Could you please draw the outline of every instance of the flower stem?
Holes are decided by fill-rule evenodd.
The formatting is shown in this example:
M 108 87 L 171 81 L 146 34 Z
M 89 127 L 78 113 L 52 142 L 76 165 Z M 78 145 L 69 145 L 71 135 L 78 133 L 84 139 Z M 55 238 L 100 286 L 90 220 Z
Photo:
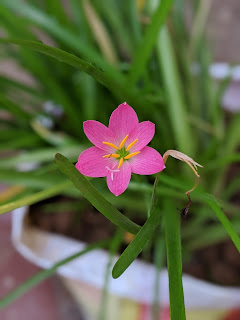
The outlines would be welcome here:
M 180 223 L 180 215 L 176 211 L 172 204 L 171 199 L 164 199 L 164 212 L 163 217 L 165 233 L 166 241 L 167 255 L 167 259 L 169 282 L 170 310 L 171 320 L 186 320 L 184 300 L 182 281 L 182 267 L 181 246 Z

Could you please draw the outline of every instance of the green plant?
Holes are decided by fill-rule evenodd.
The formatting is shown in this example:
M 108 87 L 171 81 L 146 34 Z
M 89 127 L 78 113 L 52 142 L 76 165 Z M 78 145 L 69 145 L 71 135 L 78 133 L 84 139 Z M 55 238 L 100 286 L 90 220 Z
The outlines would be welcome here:
M 207 44 L 203 36 L 204 21 L 195 20 L 194 33 L 190 36 L 185 25 L 183 15 L 184 3 L 180 0 L 157 1 L 156 8 L 153 1 L 147 1 L 143 10 L 138 10 L 135 1 L 104 1 L 70 0 L 68 12 L 55 0 L 10 0 L 2 0 L 0 6 L 0 25 L 4 35 L 0 40 L 2 62 L 9 60 L 17 65 L 21 72 L 31 77 L 32 82 L 24 82 L 20 79 L 1 73 L 0 78 L 0 107 L 5 118 L 0 120 L 1 136 L 0 151 L 9 151 L 13 156 L 7 155 L 0 159 L 0 178 L 3 183 L 21 186 L 14 189 L 10 198 L 1 196 L 0 213 L 4 213 L 24 205 L 29 205 L 58 194 L 66 194 L 75 198 L 86 197 L 98 210 L 123 229 L 137 235 L 128 248 L 130 255 L 123 256 L 114 269 L 114 276 L 118 276 L 144 247 L 151 234 L 155 236 L 161 225 L 165 233 L 170 286 L 171 319 L 184 319 L 185 315 L 181 279 L 181 243 L 179 214 L 175 207 L 184 207 L 186 199 L 184 193 L 192 185 L 192 177 L 184 166 L 171 159 L 168 163 L 167 171 L 162 173 L 158 186 L 152 187 L 153 180 L 146 177 L 133 177 L 127 192 L 117 199 L 108 193 L 102 181 L 89 181 L 78 173 L 70 162 L 76 162 L 79 153 L 89 145 L 82 131 L 82 122 L 89 119 L 95 119 L 106 124 L 109 115 L 119 103 L 126 101 L 135 108 L 141 119 L 150 119 L 156 124 L 156 135 L 151 145 L 163 154 L 169 148 L 179 150 L 194 158 L 203 165 L 200 185 L 193 193 L 192 219 L 182 228 L 183 253 L 190 254 L 192 250 L 224 239 L 229 235 L 240 251 L 239 238 L 237 234 L 240 230 L 239 207 L 230 201 L 237 191 L 240 179 L 236 177 L 228 184 L 226 178 L 231 164 L 239 161 L 240 155 L 238 151 L 240 116 L 231 117 L 227 123 L 220 102 L 225 83 L 217 84 L 211 79 L 206 71 L 211 61 Z M 142 228 L 120 214 L 116 207 L 133 207 L 137 198 L 139 204 L 139 213 L 147 218 Z M 202 72 L 198 77 L 190 74 L 190 65 L 197 60 L 200 64 Z M 60 168 L 82 193 L 79 193 L 54 164 L 55 153 L 64 154 L 70 161 L 58 154 L 57 161 Z M 19 171 L 19 167 L 26 163 L 35 164 L 35 169 L 30 172 Z M 21 290 L 0 302 L 2 307 L 20 294 Z M 155 196 L 160 199 L 152 210 L 151 200 L 152 189 Z M 27 289 L 39 281 L 29 280 Z M 199 1 L 199 9 L 194 13 L 197 18 L 202 9 Z M 157 248 L 158 243 L 153 236 L 153 245 Z M 221 208 L 226 212 L 233 225 L 228 220 Z M 172 200 L 177 205 L 172 207 Z

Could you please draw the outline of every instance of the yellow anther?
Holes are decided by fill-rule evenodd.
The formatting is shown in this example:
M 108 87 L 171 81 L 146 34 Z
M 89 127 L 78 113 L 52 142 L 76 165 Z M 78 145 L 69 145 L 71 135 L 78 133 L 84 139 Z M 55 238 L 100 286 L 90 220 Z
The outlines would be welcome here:
M 103 141 L 102 143 L 111 147 L 115 149 L 118 149 L 118 147 L 112 143 L 107 142 Z
M 119 150 L 123 148 L 122 147 L 124 146 L 124 144 L 126 141 L 129 135 L 127 134 L 123 140 L 121 142 L 119 146 Z
M 115 158 L 119 158 L 121 156 L 118 154 L 109 154 L 104 156 L 103 157 L 103 158 L 107 158 L 111 157 Z
M 123 158 L 121 158 L 119 162 L 118 169 L 120 168 L 123 163 Z
M 126 149 L 126 151 L 129 151 L 132 146 L 139 140 L 137 139 L 136 139 L 130 144 L 129 145 Z
M 136 151 L 138 152 L 131 153 L 124 157 L 125 160 L 127 160 L 136 155 L 140 153 L 140 151 Z

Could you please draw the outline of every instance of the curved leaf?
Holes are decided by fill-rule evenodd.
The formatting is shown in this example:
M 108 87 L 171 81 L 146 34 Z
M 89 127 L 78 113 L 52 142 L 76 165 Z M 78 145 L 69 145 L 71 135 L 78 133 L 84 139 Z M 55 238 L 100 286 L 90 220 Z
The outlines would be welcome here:
M 68 159 L 61 154 L 57 153 L 55 157 L 56 162 L 62 172 L 72 181 L 76 188 L 80 190 L 82 194 L 92 205 L 108 219 L 115 224 L 121 228 L 135 235 L 141 227 L 126 217 L 108 202 L 97 190 L 75 167 Z
M 141 228 L 135 237 L 132 241 L 124 251 L 116 263 L 113 269 L 112 274 L 113 278 L 117 278 L 122 275 L 122 274 L 130 265 L 137 257 L 140 254 L 148 240 L 150 239 L 154 232 L 154 231 L 159 224 L 160 222 L 160 214 L 158 210 L 154 209 L 152 213 L 145 223 Z

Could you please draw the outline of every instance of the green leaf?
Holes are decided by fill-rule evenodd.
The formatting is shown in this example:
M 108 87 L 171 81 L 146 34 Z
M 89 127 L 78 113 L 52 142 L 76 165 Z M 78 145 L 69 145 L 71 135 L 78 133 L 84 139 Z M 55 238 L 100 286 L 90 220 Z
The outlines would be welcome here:
M 60 24 L 66 26 L 64 27 L 68 27 L 70 24 L 68 18 L 67 10 L 65 8 L 62 2 L 58 0 L 48 0 L 46 1 L 45 2 L 46 10 L 49 14 L 52 17 L 56 17 Z
M 32 116 L 32 115 L 22 109 L 17 105 L 11 101 L 6 97 L 2 94 L 0 94 L 0 109 L 4 109 L 3 108 L 8 111 L 13 115 L 15 116 L 18 121 L 21 120 L 25 120 L 23 121 L 29 120 Z
M 194 250 L 212 245 L 223 241 L 227 239 L 228 239 L 228 234 L 226 230 L 223 226 L 218 223 L 217 225 L 209 226 L 203 225 L 205 226 L 199 227 L 199 225 L 196 231 L 196 227 L 193 231 L 192 229 L 192 236 L 190 241 L 188 241 L 186 246 L 188 250 Z M 233 219 L 232 223 L 237 232 L 240 233 L 240 223 L 239 219 Z
M 12 150 L 16 151 L 16 149 L 26 149 L 30 147 L 33 148 L 31 147 L 41 146 L 41 139 L 35 135 L 31 133 L 24 131 L 26 132 L 21 135 L 18 133 L 17 134 L 13 139 L 5 139 L 5 141 L 3 143 L 1 140 L 0 149 L 5 151 L 8 150 Z M 5 130 L 0 133 L 4 136 L 5 134 Z
M 181 247 L 180 224 L 180 215 L 174 207 L 171 200 L 166 199 L 164 202 L 164 217 L 163 215 L 165 234 L 166 239 L 167 257 L 167 261 L 169 281 L 170 310 L 171 320 L 186 320 L 184 300 L 182 281 L 182 266 Z
M 56 174 L 47 172 L 47 173 L 39 175 L 37 171 L 36 173 L 31 171 L 29 172 L 22 172 L 6 169 L 0 169 L 0 181 L 9 185 L 20 185 L 31 188 L 32 189 L 44 189 L 58 184 L 63 182 L 63 178 Z
M 46 279 L 51 276 L 56 272 L 58 268 L 70 262 L 91 251 L 100 248 L 107 246 L 110 240 L 109 239 L 103 241 L 96 244 L 89 245 L 87 248 L 68 257 L 62 260 L 55 264 L 50 268 L 39 272 L 27 280 L 12 291 L 0 300 L 0 309 L 2 309 L 6 307 L 11 303 L 40 283 Z
M 220 158 L 210 161 L 204 166 L 204 170 L 215 170 L 222 167 L 228 166 L 228 165 L 233 163 L 238 162 L 240 161 L 240 153 L 233 153 L 231 154 L 227 154 L 224 156 Z
M 171 7 L 173 0 L 166 0 L 164 1 L 160 1 L 158 8 L 155 11 L 151 22 L 147 28 L 140 44 L 136 51 L 129 75 L 129 80 L 132 85 L 136 83 L 140 76 L 144 71 L 148 60 L 151 54 L 159 32 L 161 27 L 164 23 Z
M 0 39 L 0 42 L 5 43 L 12 43 L 18 45 L 25 46 L 31 49 L 35 50 L 44 54 L 52 57 L 58 60 L 74 67 L 90 75 L 97 81 L 102 84 L 106 87 L 111 91 L 115 92 L 115 87 L 113 82 L 110 77 L 106 75 L 103 71 L 101 71 L 95 67 L 90 63 L 86 62 L 74 55 L 64 51 L 44 44 L 39 42 L 33 41 L 13 39 Z
M 152 237 L 154 231 L 159 224 L 160 222 L 160 214 L 158 209 L 154 209 L 152 213 L 145 223 L 141 228 L 132 241 L 124 251 L 116 263 L 113 269 L 112 274 L 113 278 L 117 278 L 122 275 L 122 274 L 130 265 L 137 257 L 143 249 L 148 240 Z
M 159 34 L 157 45 L 157 54 L 162 68 L 163 80 L 165 85 L 165 89 L 167 93 L 169 100 L 167 111 L 168 111 L 171 124 L 177 147 L 183 152 L 189 155 L 193 156 L 195 151 L 194 137 L 187 118 L 187 113 L 186 104 L 184 100 L 183 92 L 183 88 L 181 86 L 181 82 L 178 70 L 177 62 L 176 60 L 170 35 L 166 27 L 161 30 Z
M 9 77 L 4 75 L 0 75 L 0 83 L 2 88 L 5 88 L 5 90 L 10 88 L 18 92 L 18 90 L 21 92 L 27 93 L 33 96 L 38 99 L 42 99 L 44 94 L 37 88 L 33 86 L 30 86 L 27 84 L 20 82 L 20 80 L 16 79 L 12 79 Z
M 42 28 L 61 42 L 68 46 L 73 50 L 81 54 L 84 58 L 89 60 L 94 63 L 98 64 L 100 66 L 105 69 L 111 70 L 113 74 L 120 74 L 116 69 L 112 68 L 110 64 L 105 60 L 101 56 L 89 43 L 84 42 L 80 36 L 67 28 L 62 26 L 57 20 L 57 19 L 49 15 L 38 7 L 30 5 L 24 1 L 20 0 L 14 0 L 10 1 L 6 0 L 1 0 L 1 5 L 10 9 L 14 14 L 18 16 L 20 14 L 24 16 L 29 22 Z
M 61 154 L 57 153 L 55 157 L 56 162 L 62 172 L 72 181 L 76 188 L 80 190 L 82 194 L 92 205 L 108 219 L 115 224 L 121 228 L 133 234 L 137 233 L 140 227 L 136 224 L 126 217 L 108 202 L 97 190 L 75 167 L 68 159 Z
M 10 157 L 5 157 L 7 158 L 0 159 L 0 168 L 10 168 L 15 167 L 22 164 L 23 163 L 40 163 L 52 161 L 52 160 L 54 156 L 57 152 L 63 152 L 67 154 L 72 159 L 77 159 L 79 153 L 83 151 L 84 150 L 83 146 L 79 145 L 69 145 L 71 146 L 52 148 L 42 148 L 35 151 L 31 151 Z
M 205 194 L 205 202 L 209 204 L 209 205 L 212 209 L 223 226 L 228 233 L 231 239 L 240 253 L 240 238 L 237 233 L 235 229 L 228 219 L 224 213 L 221 209 L 217 201 L 213 196 Z
M 70 188 L 71 187 L 71 183 L 69 181 L 65 181 L 65 182 L 57 184 L 54 186 L 44 190 L 36 193 L 32 195 L 27 196 L 15 201 L 0 206 L 0 214 L 6 213 L 26 205 L 30 205 L 36 203 L 45 199 L 47 199 L 62 193 L 64 191 Z

